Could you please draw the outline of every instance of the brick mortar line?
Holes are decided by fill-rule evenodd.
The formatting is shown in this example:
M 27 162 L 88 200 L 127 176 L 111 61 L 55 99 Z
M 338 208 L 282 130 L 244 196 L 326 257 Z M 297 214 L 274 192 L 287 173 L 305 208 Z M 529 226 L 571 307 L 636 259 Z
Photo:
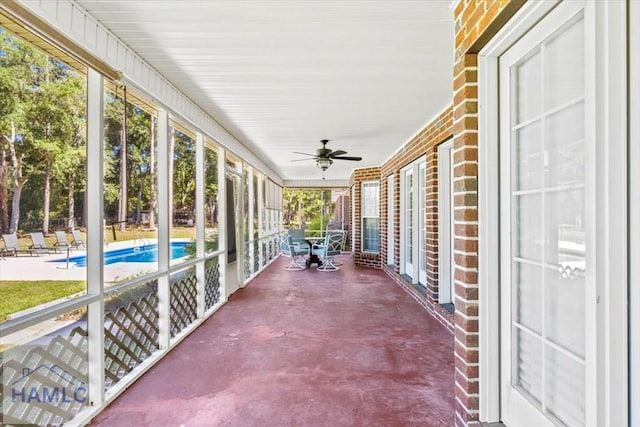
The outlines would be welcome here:
M 478 71 L 479 67 L 477 66 L 465 66 L 467 67 L 463 67 L 453 78 L 453 80 L 457 79 L 460 75 L 465 73 L 467 71 Z

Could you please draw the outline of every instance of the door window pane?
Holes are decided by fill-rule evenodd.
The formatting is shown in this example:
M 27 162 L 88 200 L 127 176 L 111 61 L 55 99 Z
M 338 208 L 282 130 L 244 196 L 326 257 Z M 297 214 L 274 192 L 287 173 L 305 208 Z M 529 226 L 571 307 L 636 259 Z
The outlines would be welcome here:
M 583 25 L 581 20 L 568 25 L 537 48 L 512 69 L 512 122 L 511 163 L 514 167 L 511 180 L 512 282 L 512 384 L 553 421 L 570 425 L 584 425 L 585 289 L 585 271 L 588 263 L 585 245 L 585 221 L 584 72 Z

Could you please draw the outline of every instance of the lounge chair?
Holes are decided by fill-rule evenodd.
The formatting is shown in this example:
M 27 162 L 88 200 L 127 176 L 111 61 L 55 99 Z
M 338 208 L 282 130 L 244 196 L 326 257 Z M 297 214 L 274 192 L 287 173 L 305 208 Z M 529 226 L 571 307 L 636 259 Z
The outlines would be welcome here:
M 6 252 L 11 253 L 16 256 L 20 253 L 29 253 L 29 255 L 32 255 L 32 249 L 20 249 L 19 246 L 17 236 L 14 232 L 13 234 L 3 234 L 2 237 L 4 244 L 4 248 L 0 251 L 0 255 L 4 258 L 4 255 Z
M 47 253 L 54 252 L 58 252 L 58 248 L 54 246 L 55 247 L 47 247 L 45 240 L 43 232 L 35 232 L 30 234 L 31 239 L 33 244 L 29 248 L 38 253 L 46 251 Z
M 63 231 L 55 231 L 56 240 L 57 240 L 54 246 L 58 247 L 59 248 L 70 248 L 70 245 L 67 240 L 66 233 Z
M 82 234 L 79 230 L 72 230 L 72 236 L 73 240 L 71 244 L 73 246 L 77 248 L 81 247 L 81 246 L 85 248 L 86 250 L 86 244 L 84 241 Z

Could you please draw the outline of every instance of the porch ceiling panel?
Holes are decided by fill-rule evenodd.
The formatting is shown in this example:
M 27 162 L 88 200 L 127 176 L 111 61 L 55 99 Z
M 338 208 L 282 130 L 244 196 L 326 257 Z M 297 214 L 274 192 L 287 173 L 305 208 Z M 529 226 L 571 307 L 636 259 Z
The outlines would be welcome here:
M 347 179 L 354 167 L 378 166 L 414 135 L 452 100 L 453 24 L 450 0 L 388 1 L 234 1 L 200 0 L 165 1 L 149 0 L 77 0 L 79 4 L 221 124 L 284 179 L 318 179 L 323 175 L 312 160 L 291 162 L 304 157 L 292 152 L 315 153 L 321 139 L 330 139 L 329 148 L 346 150 L 350 155 L 363 157 L 361 162 L 336 161 L 325 174 L 328 179 Z

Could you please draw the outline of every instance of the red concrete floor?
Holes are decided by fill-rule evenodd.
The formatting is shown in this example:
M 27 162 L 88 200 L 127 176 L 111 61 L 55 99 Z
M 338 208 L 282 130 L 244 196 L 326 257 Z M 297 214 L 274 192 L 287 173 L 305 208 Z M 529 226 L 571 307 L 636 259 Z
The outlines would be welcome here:
M 454 425 L 454 337 L 380 270 L 355 267 L 349 255 L 342 255 L 344 263 L 340 272 L 320 272 L 314 269 L 297 272 L 282 271 L 286 259 L 280 258 L 248 285 L 230 297 L 230 301 L 93 420 L 92 426 L 448 426 Z

